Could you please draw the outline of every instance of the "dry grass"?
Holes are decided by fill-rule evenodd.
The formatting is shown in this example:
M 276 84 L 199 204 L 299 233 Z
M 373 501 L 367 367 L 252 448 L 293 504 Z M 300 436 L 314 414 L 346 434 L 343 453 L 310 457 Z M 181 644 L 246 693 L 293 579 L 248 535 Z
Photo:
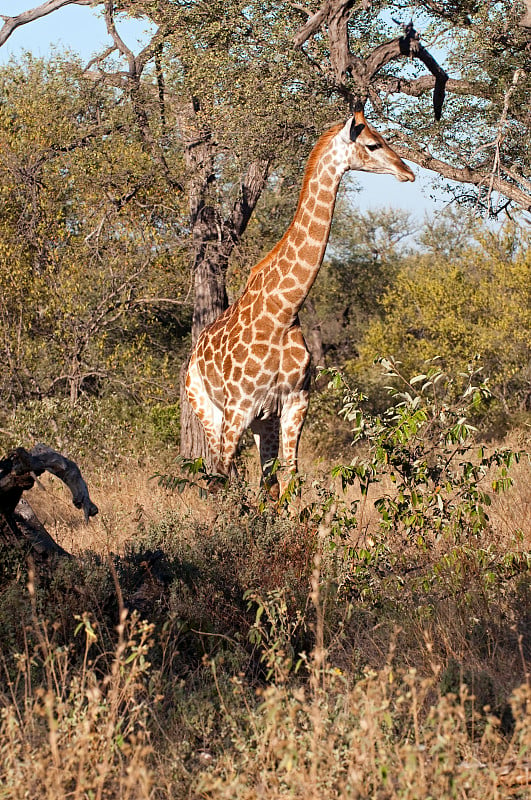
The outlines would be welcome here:
M 200 501 L 197 490 L 189 489 L 183 494 L 169 491 L 160 486 L 156 477 L 157 465 L 148 463 L 140 466 L 133 459 L 117 470 L 83 468 L 83 474 L 87 482 L 92 499 L 98 507 L 99 513 L 86 526 L 80 513 L 72 505 L 69 490 L 58 480 L 45 474 L 26 497 L 47 529 L 65 549 L 76 555 L 89 549 L 102 554 L 109 552 L 122 553 L 126 543 L 134 541 L 138 536 L 139 527 L 154 525 L 169 512 L 188 514 L 193 519 L 207 516 L 212 513 L 209 504 Z
M 457 548 L 444 540 L 425 553 L 391 535 L 382 545 L 371 493 L 359 510 L 358 522 L 345 545 L 368 546 L 374 562 L 357 562 L 348 546 L 332 548 L 326 524 L 299 523 L 295 514 L 258 513 L 250 502 L 257 493 L 257 467 L 251 456 L 246 468 L 252 487 L 201 500 L 195 489 L 170 494 L 150 478 L 158 470 L 154 464 L 127 462 L 118 471 L 81 465 L 100 514 L 86 527 L 59 481 L 44 477 L 28 498 L 53 536 L 78 559 L 52 574 L 29 574 L 23 561 L 2 565 L 0 716 L 0 799 L 45 798 L 163 800 L 174 798 L 253 800 L 351 798 L 385 800 L 478 800 L 531 797 L 531 697 L 528 677 L 531 652 L 531 586 L 529 570 L 506 559 L 527 549 L 531 541 L 531 466 L 525 458 L 513 469 L 514 487 L 493 499 L 489 526 L 480 539 Z M 143 571 L 143 549 L 161 549 L 167 562 L 168 580 L 154 579 L 155 593 L 144 622 L 123 608 Z M 300 504 L 317 499 L 311 480 L 327 471 L 321 464 L 313 474 L 303 452 L 303 465 L 310 474 Z M 474 558 L 475 549 L 491 552 L 489 563 Z
M 109 670 L 102 678 L 90 657 L 90 651 L 97 638 L 89 619 L 84 619 L 85 655 L 80 668 L 75 669 L 70 653 L 53 645 L 47 625 L 38 618 L 34 607 L 33 629 L 38 635 L 38 645 L 32 653 L 20 654 L 11 686 L 11 697 L 3 697 L 0 727 L 2 754 L 0 797 L 16 800 L 27 798 L 96 798 L 113 797 L 133 800 L 152 797 L 153 775 L 148 763 L 152 752 L 146 727 L 147 713 L 141 690 L 151 629 L 145 623 L 119 624 L 115 651 L 109 654 Z M 44 663 L 43 684 L 33 686 L 31 672 L 38 660 Z M 29 594 L 35 596 L 30 578 Z
M 529 457 L 524 457 L 520 463 L 514 467 L 511 473 L 515 483 L 509 492 L 494 496 L 490 513 L 490 517 L 494 534 L 498 540 L 512 539 L 516 530 L 520 531 L 524 542 L 527 547 L 531 546 L 531 465 Z

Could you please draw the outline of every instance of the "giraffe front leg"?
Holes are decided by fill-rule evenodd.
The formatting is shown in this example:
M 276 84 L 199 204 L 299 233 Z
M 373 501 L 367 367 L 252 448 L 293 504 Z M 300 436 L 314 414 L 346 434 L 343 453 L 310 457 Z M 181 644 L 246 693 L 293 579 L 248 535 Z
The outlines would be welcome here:
M 283 457 L 291 476 L 297 473 L 298 469 L 298 448 L 301 434 L 308 408 L 309 400 L 309 393 L 307 388 L 299 391 L 291 393 L 287 398 L 282 409 L 280 421 L 282 440 Z M 280 489 L 285 490 L 286 484 L 289 480 L 289 476 L 286 482 L 282 481 Z
M 278 479 L 276 473 L 273 469 L 275 462 L 278 458 L 279 452 L 279 444 L 280 422 L 279 417 L 275 415 L 264 419 L 255 419 L 251 424 L 251 428 L 260 457 L 261 469 L 262 474 L 261 483 L 266 489 L 271 499 L 278 500 L 280 493 Z

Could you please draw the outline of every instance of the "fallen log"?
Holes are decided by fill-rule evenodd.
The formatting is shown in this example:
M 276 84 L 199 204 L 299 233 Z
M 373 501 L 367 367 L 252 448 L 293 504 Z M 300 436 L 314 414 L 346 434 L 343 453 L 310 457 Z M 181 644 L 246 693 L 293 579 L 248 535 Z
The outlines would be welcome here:
M 30 505 L 22 496 L 25 491 L 31 488 L 39 475 L 46 471 L 58 477 L 70 489 L 74 506 L 83 510 L 85 521 L 98 513 L 98 508 L 90 499 L 88 488 L 76 463 L 43 444 L 38 444 L 29 451 L 18 447 L 0 461 L 0 540 L 9 545 L 29 544 L 40 561 L 52 556 L 70 556 L 53 538 L 38 519 Z

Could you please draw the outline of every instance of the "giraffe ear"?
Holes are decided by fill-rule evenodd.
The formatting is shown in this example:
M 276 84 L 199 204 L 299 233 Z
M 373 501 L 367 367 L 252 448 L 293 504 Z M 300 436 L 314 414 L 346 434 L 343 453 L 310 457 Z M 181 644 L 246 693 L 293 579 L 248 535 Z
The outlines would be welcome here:
M 362 122 L 356 122 L 356 118 L 352 118 L 352 121 L 350 127 L 349 137 L 352 142 L 355 142 L 358 137 L 362 131 L 365 127 L 365 124 Z

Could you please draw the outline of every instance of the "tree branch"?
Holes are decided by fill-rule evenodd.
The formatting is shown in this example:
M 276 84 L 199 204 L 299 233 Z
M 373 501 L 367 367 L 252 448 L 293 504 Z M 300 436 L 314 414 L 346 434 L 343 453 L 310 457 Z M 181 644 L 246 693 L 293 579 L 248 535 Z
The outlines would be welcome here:
M 500 164 L 500 172 L 504 172 L 513 178 L 514 182 L 504 179 L 499 175 L 492 175 L 491 165 L 486 163 L 484 167 L 471 167 L 467 165 L 462 167 L 457 167 L 439 159 L 426 150 L 421 150 L 407 138 L 408 147 L 393 143 L 393 148 L 401 157 L 412 161 L 422 167 L 436 172 L 446 178 L 461 183 L 473 185 L 478 188 L 488 190 L 491 185 L 491 190 L 496 191 L 513 201 L 525 211 L 531 212 L 531 192 L 520 189 L 513 175 Z M 406 139 L 402 134 L 401 139 Z
M 378 90 L 387 94 L 400 93 L 410 96 L 418 97 L 427 92 L 432 91 L 435 85 L 435 76 L 425 75 L 412 80 L 396 77 L 384 76 L 375 78 L 375 86 Z M 455 79 L 449 78 L 446 84 L 446 89 L 453 94 L 460 95 L 473 95 L 477 97 L 489 98 L 489 87 L 487 83 L 462 79 Z
M 311 16 L 294 37 L 294 45 L 299 48 L 313 35 L 326 26 L 329 43 L 330 57 L 336 88 L 353 102 L 354 98 L 346 82 L 348 72 L 352 75 L 358 96 L 363 102 L 376 90 L 376 74 L 389 62 L 402 56 L 407 56 L 420 59 L 433 75 L 433 103 L 435 119 L 440 120 L 445 94 L 445 87 L 449 77 L 433 57 L 420 43 L 420 36 L 415 30 L 412 23 L 403 26 L 404 35 L 375 47 L 364 59 L 356 55 L 350 50 L 348 23 L 354 9 L 354 0 L 325 0 L 319 11 Z
M 316 33 L 320 30 L 321 26 L 327 18 L 327 4 L 324 4 L 316 13 L 312 14 L 304 25 L 303 25 L 295 36 L 293 40 L 295 47 L 300 48 Z M 298 6 L 294 6 L 299 10 L 301 10 Z
M 164 37 L 160 27 L 158 28 L 148 45 L 137 55 L 127 46 L 117 31 L 114 18 L 114 0 L 105 0 L 105 7 L 104 14 L 108 32 L 113 40 L 115 47 L 128 61 L 127 87 L 144 147 L 160 165 L 169 184 L 172 188 L 180 192 L 184 191 L 183 187 L 173 176 L 163 152 L 154 139 L 141 95 L 141 75 L 148 61 L 160 52 L 161 42 Z
M 135 55 L 125 43 L 118 33 L 115 25 L 114 16 L 114 4 L 113 0 L 105 0 L 104 14 L 107 30 L 113 41 L 115 48 L 128 60 L 129 71 L 130 75 L 139 75 L 137 68 L 137 64 Z
M 0 31 L 0 46 L 2 46 L 16 29 L 20 26 L 36 20 L 45 16 L 67 5 L 91 5 L 94 0 L 48 0 L 39 6 L 14 16 L 2 16 L 4 23 Z

